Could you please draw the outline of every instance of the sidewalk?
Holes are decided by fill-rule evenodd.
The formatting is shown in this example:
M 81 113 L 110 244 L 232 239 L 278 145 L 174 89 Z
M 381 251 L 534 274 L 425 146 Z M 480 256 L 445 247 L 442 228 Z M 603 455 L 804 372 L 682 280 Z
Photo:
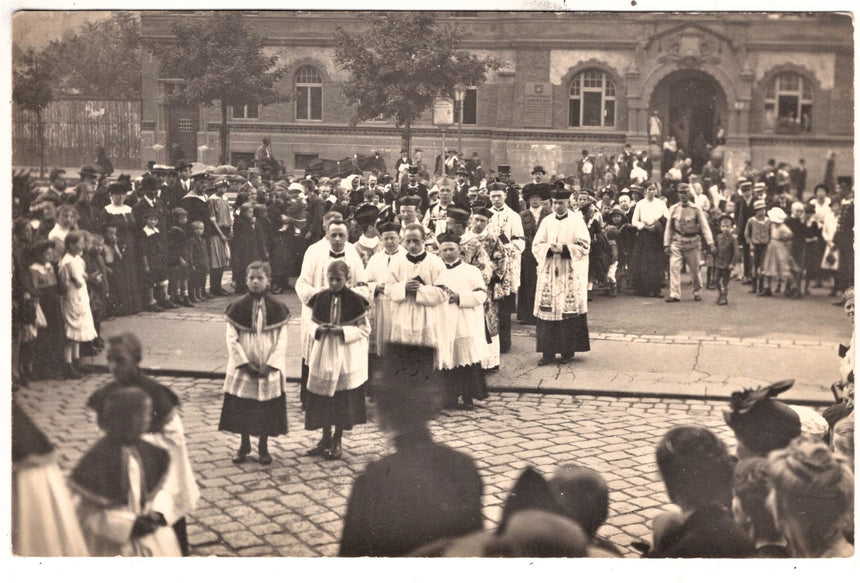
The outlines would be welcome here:
M 571 364 L 538 367 L 533 327 L 513 324 L 511 352 L 502 356 L 500 370 L 487 373 L 488 386 L 495 391 L 600 395 L 611 396 L 643 396 L 725 400 L 733 391 L 794 377 L 796 385 L 784 396 L 787 401 L 819 405 L 833 403 L 829 385 L 838 378 L 837 340 L 840 336 L 839 323 L 850 336 L 849 321 L 826 302 L 806 303 L 802 312 L 817 320 L 832 318 L 833 329 L 830 334 L 794 335 L 773 331 L 774 323 L 764 318 L 759 335 L 728 336 L 702 331 L 665 335 L 608 331 L 617 328 L 606 309 L 639 309 L 629 304 L 642 303 L 643 298 L 620 297 L 615 299 L 596 301 L 590 309 L 591 352 L 578 354 Z M 129 330 L 139 335 L 144 347 L 143 367 L 158 373 L 211 377 L 223 376 L 226 364 L 225 329 L 222 313 L 231 298 L 217 298 L 193 308 L 182 308 L 159 314 L 146 313 L 103 322 L 102 332 L 105 337 Z M 288 329 L 291 354 L 288 358 L 288 378 L 297 382 L 301 371 L 299 315 L 300 305 L 294 292 L 276 296 L 288 305 L 292 315 Z M 654 300 L 643 318 L 664 318 L 660 314 L 673 308 Z M 717 308 L 690 302 L 688 310 L 708 310 Z M 99 365 L 106 365 L 103 354 L 91 361 Z M 776 308 L 801 306 L 787 300 Z M 695 314 L 698 323 L 706 319 L 707 311 Z

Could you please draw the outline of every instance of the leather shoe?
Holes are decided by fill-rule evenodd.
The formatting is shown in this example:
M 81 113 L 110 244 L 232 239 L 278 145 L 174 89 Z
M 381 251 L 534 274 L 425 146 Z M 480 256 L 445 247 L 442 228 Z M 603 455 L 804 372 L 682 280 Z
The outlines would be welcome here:
M 330 448 L 326 450 L 324 455 L 327 460 L 338 460 L 342 458 L 342 448 L 340 443 L 334 443 Z
M 538 366 L 543 366 L 551 364 L 555 361 L 551 359 L 547 359 L 542 357 L 538 362 Z
M 668 303 L 680 302 L 680 299 L 672 296 L 671 296 L 667 298 L 666 298 L 665 302 Z
M 244 463 L 247 459 L 247 453 L 244 452 L 240 450 L 232 459 L 233 463 L 238 464 Z
M 273 460 L 273 458 L 267 453 L 261 453 L 259 457 L 259 463 L 262 465 L 268 465 L 272 464 Z
M 561 358 L 559 361 L 560 364 L 567 364 L 573 361 L 574 359 L 574 355 L 569 355 L 571 356 L 566 356 Z
M 463 403 L 458 403 L 455 407 L 456 409 L 463 410 L 471 411 L 475 409 L 474 403 L 470 402 L 465 402 Z
M 330 440 L 321 439 L 316 446 L 308 450 L 305 455 L 308 456 L 323 456 L 327 450 L 330 446 Z

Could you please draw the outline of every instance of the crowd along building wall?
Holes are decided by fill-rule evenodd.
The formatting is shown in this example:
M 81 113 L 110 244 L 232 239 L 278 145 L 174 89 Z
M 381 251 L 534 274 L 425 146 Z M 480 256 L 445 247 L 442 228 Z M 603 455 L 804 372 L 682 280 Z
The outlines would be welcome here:
M 506 66 L 490 75 L 486 83 L 467 92 L 461 147 L 466 158 L 476 151 L 488 168 L 510 163 L 516 180 L 526 180 L 533 164 L 542 164 L 550 173 L 573 174 L 582 149 L 618 153 L 629 142 L 635 150 L 654 148 L 649 119 L 656 113 L 662 126 L 662 138 L 671 132 L 689 155 L 724 135 L 729 180 L 749 160 L 759 169 L 771 158 L 793 164 L 805 158 L 811 184 L 821 179 L 829 151 L 837 154 L 837 174 L 853 174 L 853 26 L 850 16 L 835 14 L 755 14 L 709 13 L 671 14 L 512 12 L 438 13 L 462 30 L 462 48 L 502 59 Z M 333 38 L 338 25 L 359 31 L 362 24 L 354 12 L 253 11 L 244 16 L 253 30 L 267 38 L 268 49 L 289 69 L 283 82 L 290 101 L 261 107 L 251 104 L 228 111 L 229 149 L 234 159 L 251 156 L 265 134 L 271 137 L 273 153 L 289 168 L 300 169 L 315 156 L 334 159 L 378 150 L 391 165 L 400 152 L 400 131 L 389 121 L 372 121 L 350 126 L 352 112 L 340 90 L 349 77 L 335 64 Z M 183 135 L 195 148 L 186 155 L 209 165 L 217 162 L 220 107 L 201 108 L 176 114 L 163 97 L 178 80 L 161 78 L 157 62 L 150 58 L 144 64 L 141 152 L 143 160 L 165 159 L 170 145 Z M 443 130 L 433 125 L 429 109 L 413 129 L 412 147 L 421 149 L 429 168 L 442 148 Z M 167 39 L 172 19 L 196 17 L 186 12 L 142 13 L 142 34 L 151 39 Z M 445 129 L 444 141 L 449 147 L 456 143 L 456 126 Z

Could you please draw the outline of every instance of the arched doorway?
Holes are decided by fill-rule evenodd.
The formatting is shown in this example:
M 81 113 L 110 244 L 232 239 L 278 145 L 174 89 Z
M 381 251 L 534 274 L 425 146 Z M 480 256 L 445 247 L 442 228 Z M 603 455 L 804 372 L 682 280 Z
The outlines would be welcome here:
M 708 146 L 714 147 L 720 128 L 727 129 L 728 119 L 727 99 L 725 92 L 718 82 L 707 73 L 694 69 L 681 69 L 666 75 L 656 86 L 651 96 L 650 107 L 652 111 L 657 111 L 663 121 L 663 136 L 674 135 L 679 149 L 693 160 L 693 172 L 700 172 L 708 156 Z

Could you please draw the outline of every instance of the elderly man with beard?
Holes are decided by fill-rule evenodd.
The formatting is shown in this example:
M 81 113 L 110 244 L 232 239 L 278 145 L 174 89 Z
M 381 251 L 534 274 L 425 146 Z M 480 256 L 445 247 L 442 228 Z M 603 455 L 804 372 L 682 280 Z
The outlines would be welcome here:
M 581 215 L 568 209 L 571 192 L 558 188 L 552 194 L 554 214 L 546 218 L 539 227 L 532 244 L 532 252 L 538 263 L 534 314 L 537 319 L 537 351 L 543 354 L 537 366 L 543 366 L 553 362 L 556 354 L 561 353 L 561 365 L 572 361 L 576 352 L 585 352 L 590 350 L 587 313 L 588 258 L 590 247 L 590 233 Z

